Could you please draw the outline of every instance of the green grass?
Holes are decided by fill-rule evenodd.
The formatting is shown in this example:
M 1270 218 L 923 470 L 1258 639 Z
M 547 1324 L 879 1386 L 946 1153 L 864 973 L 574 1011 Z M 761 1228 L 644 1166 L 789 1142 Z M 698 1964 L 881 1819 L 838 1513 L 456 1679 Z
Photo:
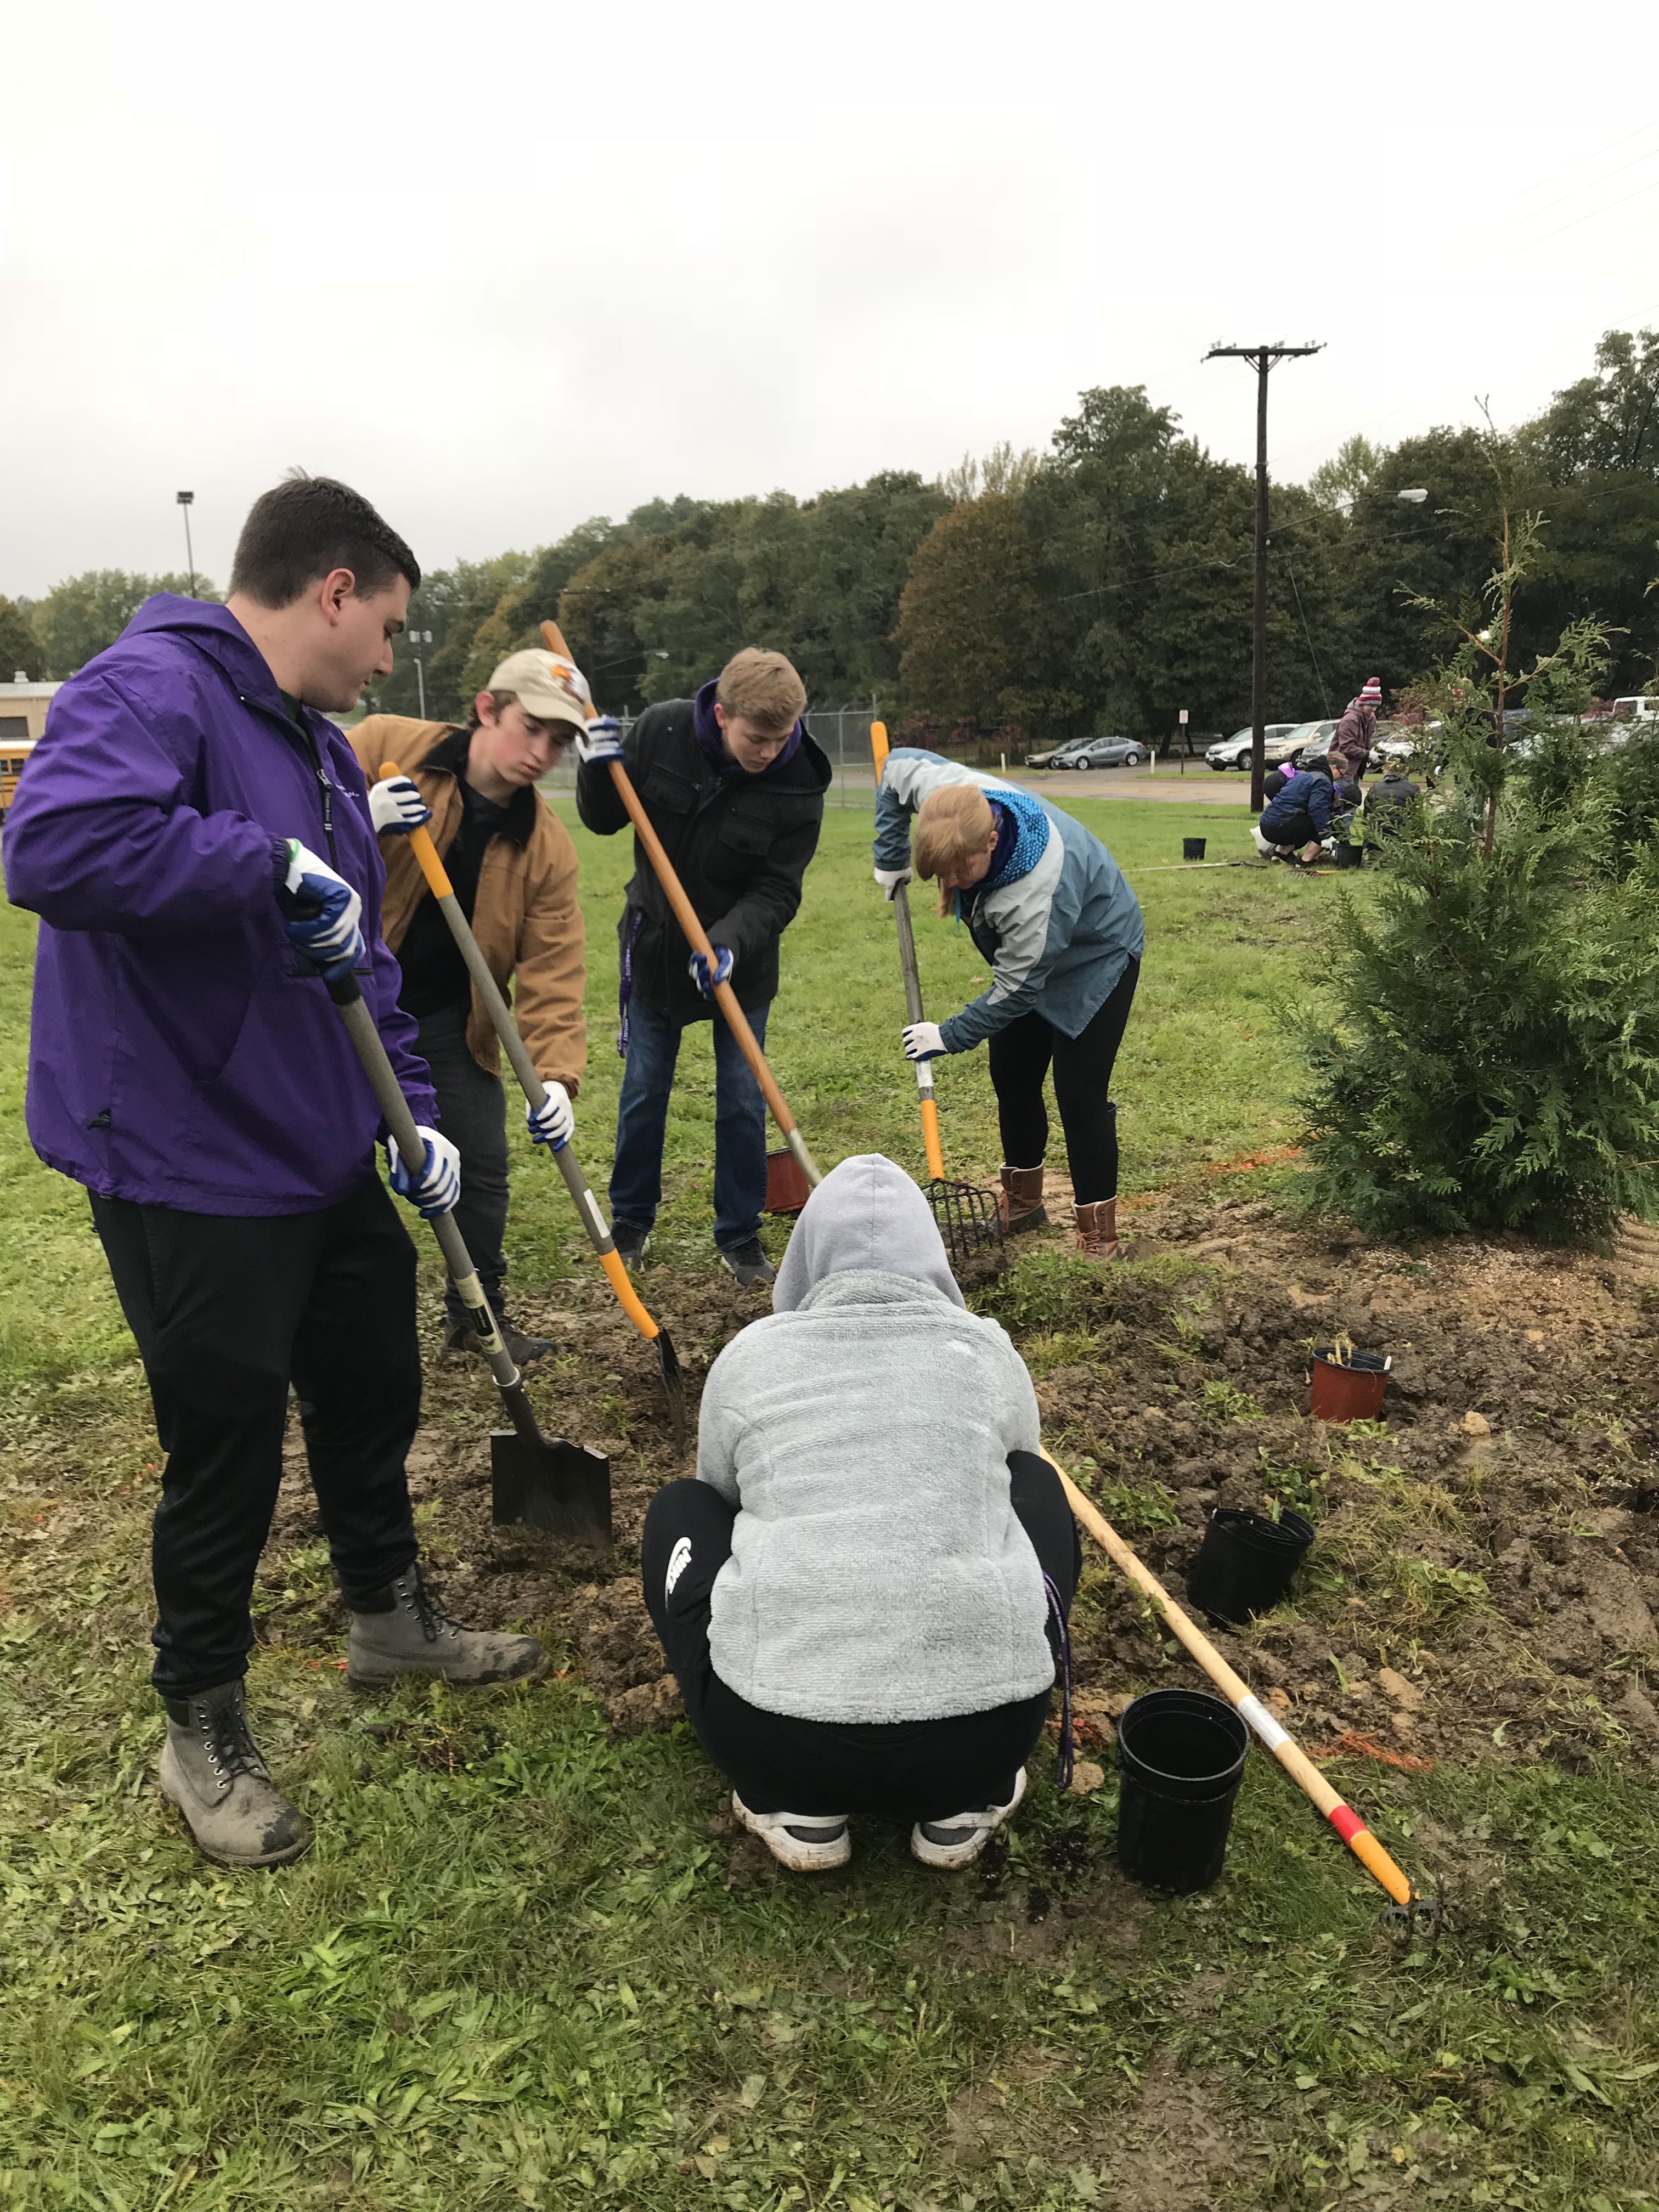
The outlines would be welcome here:
M 258 1656 L 252 1693 L 268 1751 L 318 1823 L 317 1850 L 295 1869 L 242 1880 L 207 1869 L 153 1809 L 157 1721 L 146 1682 L 148 1431 L 142 1386 L 76 1191 L 32 1162 L 19 1116 L 29 926 L 8 912 L 0 947 L 0 1060 L 8 1094 L 0 1261 L 9 1449 L 0 1468 L 0 2207 L 494 2211 L 519 2207 L 949 2208 L 1164 2205 L 1507 2204 L 1549 2212 L 1624 2212 L 1655 2199 L 1659 1814 L 1650 1786 L 1605 1768 L 1570 1778 L 1545 1765 L 1409 1775 L 1339 1765 L 1334 1772 L 1402 1859 L 1454 1873 L 1461 1918 L 1437 1956 L 1400 1948 L 1378 1923 L 1379 1894 L 1277 1771 L 1253 1758 L 1222 1883 L 1203 1897 L 1159 1901 L 1114 1874 L 1115 1782 L 1079 1801 L 1039 1782 L 998 1869 L 940 1879 L 912 1863 L 899 1836 L 864 1823 L 851 1869 L 821 1882 L 771 1880 L 717 1827 L 722 1792 L 687 1733 L 613 1741 L 577 1674 L 480 1704 L 410 1686 L 374 1706 L 351 1701 L 335 1668 L 281 1647 Z M 1249 872 L 1152 874 L 1194 823 L 1242 844 L 1238 811 L 1083 802 L 1137 880 L 1147 910 L 1150 960 L 1118 1086 L 1131 1188 L 1284 1140 L 1292 1067 L 1273 1011 L 1282 975 L 1304 967 L 1330 885 Z M 822 1160 L 877 1146 L 921 1168 L 890 924 L 867 876 L 867 820 L 833 812 L 787 957 L 775 1063 Z M 582 1156 L 602 1182 L 615 1091 L 611 935 L 627 845 L 580 838 L 593 958 L 593 1073 L 580 1104 Z M 668 1237 L 688 1262 L 708 1258 L 708 1041 L 690 1043 L 671 1142 Z M 1023 1266 L 1004 1308 L 1056 1365 L 1087 1352 L 1087 1271 L 1048 1257 Z M 514 1263 L 556 1273 L 577 1264 L 559 1188 L 527 1160 L 516 1199 Z M 982 1055 L 940 1069 L 949 1156 L 981 1170 L 997 1157 Z M 923 973 L 936 1012 L 967 996 L 981 968 L 967 939 L 919 915 Z M 1157 1486 L 1113 1506 L 1167 1519 Z M 293 1574 L 320 1583 L 321 1555 L 306 1549 Z

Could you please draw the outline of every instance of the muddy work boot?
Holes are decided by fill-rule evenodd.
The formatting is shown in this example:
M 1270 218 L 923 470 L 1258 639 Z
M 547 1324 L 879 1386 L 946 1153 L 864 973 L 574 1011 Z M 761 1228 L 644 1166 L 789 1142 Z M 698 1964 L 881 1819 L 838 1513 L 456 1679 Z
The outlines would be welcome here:
M 1012 1234 L 1044 1226 L 1048 1219 L 1042 1201 L 1045 1170 L 1042 1164 L 1028 1170 L 1003 1165 L 1000 1170 L 1001 1189 L 998 1200 L 998 1208 L 1005 1231 Z
M 745 1289 L 762 1288 L 770 1285 L 775 1279 L 775 1271 L 757 1237 L 732 1249 L 721 1250 L 720 1258 L 741 1286 Z
M 461 1689 L 536 1680 L 546 1668 L 549 1658 L 539 1641 L 532 1636 L 468 1629 L 442 1613 L 426 1589 L 418 1561 L 380 1592 L 379 1606 L 359 1601 L 351 1607 L 346 1679 L 355 1691 L 376 1691 L 406 1675 L 440 1678 Z
M 275 1786 L 247 1723 L 240 1679 L 186 1698 L 165 1698 L 167 1735 L 161 1758 L 159 1780 L 162 1796 L 179 1809 L 198 1849 L 208 1859 L 228 1867 L 259 1868 L 283 1864 L 298 1858 L 311 1844 L 310 1830 L 299 1811 Z
M 759 1838 L 779 1863 L 795 1872 L 828 1871 L 847 1863 L 852 1856 L 849 1822 L 846 1815 L 807 1815 L 787 1813 L 757 1814 L 749 1809 L 734 1790 L 732 1799 L 732 1814 L 747 1830 Z
M 1120 1257 L 1122 1251 L 1116 1228 L 1116 1202 L 1115 1199 L 1074 1206 L 1078 1253 L 1094 1260 L 1109 1261 Z
M 527 1334 L 515 1328 L 503 1315 L 496 1315 L 497 1323 L 506 1350 L 516 1366 L 521 1368 L 550 1352 L 555 1348 L 551 1340 Z M 445 1355 L 482 1354 L 481 1342 L 476 1329 L 469 1321 L 450 1325 L 443 1347 Z

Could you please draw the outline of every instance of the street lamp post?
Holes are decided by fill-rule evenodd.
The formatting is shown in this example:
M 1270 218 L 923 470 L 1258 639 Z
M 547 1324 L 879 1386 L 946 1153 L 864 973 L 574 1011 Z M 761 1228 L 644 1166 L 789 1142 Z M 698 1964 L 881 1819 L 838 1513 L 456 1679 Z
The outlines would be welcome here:
M 180 490 L 176 495 L 176 502 L 182 510 L 186 539 L 187 562 L 190 575 L 190 595 L 194 599 L 198 595 L 191 535 L 189 510 L 194 501 L 194 492 L 190 490 Z

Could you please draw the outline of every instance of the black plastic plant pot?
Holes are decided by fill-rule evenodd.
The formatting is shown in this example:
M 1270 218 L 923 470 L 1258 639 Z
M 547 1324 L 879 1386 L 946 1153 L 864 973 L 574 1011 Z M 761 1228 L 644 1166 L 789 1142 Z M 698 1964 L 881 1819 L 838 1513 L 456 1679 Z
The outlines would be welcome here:
M 1118 1722 L 1117 1753 L 1121 1777 L 1118 1856 L 1125 1873 L 1147 1886 L 1179 1895 L 1209 1887 L 1222 1872 L 1233 1808 L 1243 1772 L 1249 1745 L 1249 1728 L 1230 1705 L 1201 1692 L 1168 1688 L 1134 1698 Z
M 1335 849 L 1335 865 L 1339 870 L 1359 868 L 1363 864 L 1363 848 L 1350 842 L 1344 841 L 1338 843 Z
M 1206 837 L 1183 837 L 1183 860 L 1187 861 L 1202 861 L 1206 849 Z
M 1314 1527 L 1303 1516 L 1286 1510 L 1277 1522 L 1248 1510 L 1223 1508 L 1212 1513 L 1196 1562 L 1187 1579 L 1190 1601 L 1212 1620 L 1238 1626 L 1278 1603 L 1286 1592 L 1300 1563 L 1314 1540 Z

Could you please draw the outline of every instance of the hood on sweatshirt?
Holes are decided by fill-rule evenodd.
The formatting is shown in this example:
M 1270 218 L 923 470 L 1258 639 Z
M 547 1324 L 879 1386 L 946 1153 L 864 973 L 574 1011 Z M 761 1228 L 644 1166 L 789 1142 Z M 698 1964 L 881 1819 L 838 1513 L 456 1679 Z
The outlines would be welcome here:
M 260 704 L 283 712 L 276 681 L 264 655 L 234 614 L 220 603 L 194 600 L 174 593 L 156 593 L 146 599 L 136 611 L 117 644 L 155 633 L 180 636 L 218 662 L 241 693 L 254 696 Z
M 909 1176 L 884 1155 L 854 1156 L 836 1166 L 812 1192 L 795 1225 L 778 1273 L 772 1298 L 775 1313 L 794 1311 L 832 1274 L 850 1271 L 874 1272 L 908 1279 L 961 1308 L 966 1303 L 951 1272 L 944 1244 L 925 1196 Z

